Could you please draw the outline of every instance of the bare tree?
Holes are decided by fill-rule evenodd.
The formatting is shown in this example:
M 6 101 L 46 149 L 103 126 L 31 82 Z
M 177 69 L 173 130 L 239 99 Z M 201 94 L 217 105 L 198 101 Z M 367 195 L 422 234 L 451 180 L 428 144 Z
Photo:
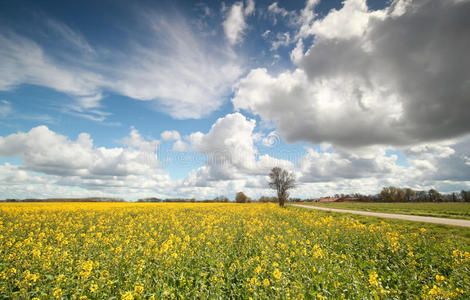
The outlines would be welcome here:
M 269 183 L 269 187 L 277 191 L 278 200 L 281 207 L 283 207 L 286 201 L 289 196 L 288 190 L 295 188 L 296 185 L 295 180 L 295 176 L 291 173 L 278 167 L 274 167 L 269 174 L 270 179 Z

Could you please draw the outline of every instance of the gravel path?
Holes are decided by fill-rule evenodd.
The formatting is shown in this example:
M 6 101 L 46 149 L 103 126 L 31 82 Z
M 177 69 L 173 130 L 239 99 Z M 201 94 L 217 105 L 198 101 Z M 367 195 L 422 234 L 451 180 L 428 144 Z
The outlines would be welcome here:
M 411 221 L 431 223 L 447 225 L 467 227 L 470 227 L 470 220 L 443 218 L 431 217 L 411 215 L 395 214 L 385 213 L 372 212 L 341 209 L 326 208 L 322 207 L 307 205 L 296 204 L 292 204 L 292 206 L 300 207 L 304 208 L 335 212 L 342 213 L 347 213 L 378 217 L 383 218 L 404 220 Z

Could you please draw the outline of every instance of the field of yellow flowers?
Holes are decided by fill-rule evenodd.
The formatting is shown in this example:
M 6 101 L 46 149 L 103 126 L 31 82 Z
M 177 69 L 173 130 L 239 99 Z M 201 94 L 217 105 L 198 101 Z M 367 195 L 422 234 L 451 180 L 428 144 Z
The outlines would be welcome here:
M 447 298 L 468 299 L 470 295 L 470 251 L 468 244 L 458 240 L 438 239 L 423 228 L 397 227 L 384 222 L 366 225 L 350 217 L 334 217 L 314 211 L 290 208 L 285 210 L 273 204 L 188 204 L 112 203 L 19 203 L 0 205 L 0 299 L 115 299 L 260 298 L 374 299 Z

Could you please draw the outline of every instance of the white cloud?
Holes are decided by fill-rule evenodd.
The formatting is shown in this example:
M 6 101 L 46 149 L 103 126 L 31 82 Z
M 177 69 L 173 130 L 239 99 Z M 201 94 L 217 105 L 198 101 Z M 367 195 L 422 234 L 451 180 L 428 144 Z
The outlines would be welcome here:
M 304 55 L 304 51 L 303 48 L 304 48 L 302 39 L 299 39 L 295 47 L 291 52 L 290 56 L 291 60 L 294 64 L 298 64 Z
M 320 1 L 318 0 L 307 0 L 305 6 L 302 10 L 298 19 L 297 23 L 301 24 L 300 25 L 299 32 L 298 34 L 300 38 L 305 35 L 310 30 L 311 24 L 315 18 L 316 16 L 314 9 L 316 6 Z
M 255 1 L 253 0 L 247 0 L 246 3 L 245 9 L 244 12 L 245 15 L 250 15 L 254 13 L 255 11 Z
M 6 163 L 0 166 L 0 191 L 5 198 L 111 196 L 132 199 L 149 196 L 168 197 L 184 197 L 211 198 L 221 194 L 231 195 L 237 191 L 244 189 L 254 194 L 266 188 L 265 175 L 274 166 L 294 168 L 291 162 L 262 155 L 256 160 L 257 151 L 253 144 L 257 134 L 253 134 L 255 122 L 237 113 L 219 119 L 207 134 L 195 133 L 188 137 L 189 145 L 178 138 L 173 148 L 183 147 L 177 151 L 195 150 L 200 153 L 206 154 L 208 158 L 204 166 L 190 173 L 184 180 L 172 180 L 167 171 L 162 168 L 155 153 L 159 141 L 149 138 L 144 138 L 134 127 L 128 136 L 119 141 L 125 146 L 112 148 L 95 146 L 90 134 L 82 133 L 74 140 L 55 132 L 44 126 L 38 126 L 27 132 L 20 132 L 0 138 L 0 157 L 18 157 L 23 162 L 19 167 Z
M 274 2 L 268 6 L 268 11 L 274 14 L 278 14 L 284 17 L 288 15 L 288 11 L 286 9 L 279 7 L 277 2 Z
M 172 146 L 173 151 L 182 152 L 188 152 L 190 149 L 189 145 L 181 140 L 178 140 L 173 144 L 173 148 Z
M 327 152 L 320 152 L 309 148 L 307 153 L 299 162 L 299 168 L 302 174 L 301 181 L 310 182 L 315 182 L 334 181 L 344 179 L 368 178 L 373 177 L 378 178 L 382 178 L 395 175 L 401 172 L 404 168 L 397 165 L 396 161 L 397 157 L 393 155 L 387 156 L 384 148 L 375 148 L 374 155 L 361 156 L 338 150 Z
M 21 132 L 4 137 L 0 137 L 0 156 L 7 157 L 16 157 L 22 160 L 21 166 L 16 166 L 6 163 L 0 166 L 0 190 L 3 194 L 23 198 L 27 196 L 37 197 L 78 196 L 114 196 L 134 199 L 141 196 L 168 195 L 175 193 L 174 188 L 177 182 L 171 180 L 166 170 L 162 169 L 156 155 L 157 140 L 143 138 L 136 129 L 132 129 L 129 135 L 121 140 L 125 147 L 108 148 L 95 146 L 89 134 L 81 133 L 76 140 L 72 140 L 65 136 L 54 132 L 45 126 L 38 126 L 27 132 Z M 9 186 L 15 185 L 15 190 Z
M 159 162 L 155 151 L 159 142 L 151 138 L 144 138 L 136 129 L 132 129 L 129 135 L 121 140 L 123 147 L 108 148 L 96 146 L 88 133 L 82 133 L 74 140 L 52 131 L 44 126 L 36 127 L 25 133 L 21 132 L 0 138 L 0 156 L 21 158 L 22 165 L 17 166 L 6 163 L 0 166 L 0 191 L 5 198 L 46 197 L 59 197 L 110 196 L 134 199 L 147 196 L 212 198 L 218 195 L 230 196 L 239 191 L 245 191 L 250 197 L 273 194 L 268 188 L 266 175 L 272 167 L 278 166 L 294 172 L 301 185 L 293 192 L 293 196 L 310 197 L 340 193 L 376 193 L 384 186 L 393 185 L 427 190 L 434 186 L 446 192 L 470 187 L 470 166 L 468 162 L 470 143 L 470 136 L 460 139 L 401 148 L 401 153 L 406 157 L 407 165 L 399 164 L 397 155 L 388 152 L 394 148 L 376 147 L 351 151 L 324 145 L 319 151 L 309 147 L 306 154 L 295 152 L 297 157 L 301 156 L 298 161 L 275 158 L 267 154 L 259 154 L 254 142 L 262 140 L 259 134 L 254 134 L 255 122 L 236 112 L 218 119 L 207 133 L 196 132 L 187 137 L 189 145 L 180 139 L 173 146 L 180 142 L 185 146 L 177 151 L 195 151 L 206 156 L 205 165 L 189 173 L 183 180 L 172 180 Z M 272 137 L 276 134 L 272 132 L 265 137 Z
M 211 128 L 209 132 L 205 134 L 200 132 L 193 133 L 188 138 L 192 150 L 201 153 L 206 154 L 208 158 L 204 166 L 200 168 L 188 176 L 189 181 L 199 185 L 210 185 L 210 182 L 224 180 L 237 180 L 240 182 L 248 178 L 260 176 L 264 178 L 271 168 L 278 166 L 284 167 L 289 169 L 293 169 L 293 163 L 287 160 L 274 158 L 266 154 L 259 156 L 256 148 L 254 142 L 258 137 L 254 132 L 256 122 L 247 118 L 239 113 L 234 113 L 218 119 Z
M 82 132 L 74 142 L 65 136 L 55 133 L 45 126 L 38 126 L 25 133 L 21 132 L 4 137 L 0 137 L 0 155 L 8 157 L 17 157 L 21 159 L 26 170 L 60 176 L 77 176 L 81 178 L 89 178 L 102 179 L 106 177 L 151 174 L 159 167 L 155 151 L 158 141 L 153 140 L 145 141 L 135 129 L 122 141 L 129 147 L 123 148 L 114 148 L 94 147 L 90 135 Z
M 4 184 L 12 185 L 31 184 L 48 184 L 47 179 L 42 176 L 38 176 L 38 175 L 21 169 L 17 166 L 9 164 L 10 163 L 6 163 L 0 166 L 0 181 Z
M 275 51 L 276 50 L 281 46 L 287 46 L 292 42 L 290 36 L 289 32 L 285 32 L 283 33 L 279 33 L 276 35 L 276 39 L 272 41 L 271 46 L 271 51 Z
M 245 6 L 243 2 L 235 2 L 231 7 L 222 25 L 223 25 L 224 32 L 227 39 L 231 45 L 234 45 L 242 42 L 245 29 L 247 28 L 247 26 L 245 18 L 250 15 L 254 14 L 255 10 L 255 4 L 254 0 L 247 0 Z
M 172 150 L 178 152 L 186 152 L 190 150 L 188 144 L 182 140 L 181 136 L 178 131 L 174 130 L 169 131 L 169 130 L 162 132 L 161 135 L 162 140 L 167 141 L 175 141 L 172 147 Z
M 162 131 L 161 136 L 162 140 L 167 141 L 176 140 L 180 140 L 181 138 L 181 137 L 178 131 L 174 130 L 168 130 L 163 132 Z
M 276 25 L 278 21 L 278 19 L 287 19 L 288 23 L 289 26 L 295 24 L 297 21 L 298 16 L 296 11 L 289 11 L 284 8 L 280 7 L 279 6 L 277 2 L 274 2 L 268 6 L 268 14 L 272 19 L 274 25 Z
M 223 23 L 224 32 L 229 42 L 233 45 L 241 42 L 243 33 L 246 27 L 245 17 L 243 9 L 243 2 L 236 2 L 231 8 L 226 19 Z
M 309 17 L 305 19 L 306 23 L 303 24 L 299 32 L 299 36 L 303 38 L 314 34 L 317 38 L 325 38 L 329 39 L 340 38 L 345 39 L 362 36 L 365 32 L 370 18 L 380 18 L 385 16 L 384 11 L 369 12 L 366 0 L 348 0 L 344 2 L 343 7 L 339 10 L 334 9 L 328 13 L 328 15 L 322 19 L 317 20 Z
M 278 146 L 281 140 L 281 139 L 279 135 L 276 131 L 271 131 L 267 136 L 263 137 L 261 141 L 264 146 L 269 147 L 273 147 Z
M 236 113 L 218 119 L 212 126 L 209 132 L 205 134 L 198 132 L 191 134 L 188 139 L 189 139 L 192 149 L 198 152 L 203 153 L 212 154 L 213 164 L 227 164 L 234 165 L 242 169 L 248 169 L 254 166 L 254 162 L 256 150 L 253 141 L 253 132 L 256 122 L 245 118 L 242 114 Z

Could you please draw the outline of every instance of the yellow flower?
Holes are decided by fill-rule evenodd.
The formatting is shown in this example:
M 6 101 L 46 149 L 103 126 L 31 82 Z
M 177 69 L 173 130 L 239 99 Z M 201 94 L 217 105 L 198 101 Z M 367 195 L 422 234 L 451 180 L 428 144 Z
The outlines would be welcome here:
M 369 274 L 369 284 L 372 286 L 378 286 L 379 283 L 378 278 L 378 274 L 374 271 Z
M 54 288 L 53 291 L 53 296 L 57 299 L 61 299 L 62 295 L 62 290 L 59 288 Z
M 93 269 L 93 261 L 89 260 L 82 264 L 82 268 L 79 274 L 80 277 L 85 278 L 89 277 L 90 276 Z
M 409 251 L 408 255 L 409 257 L 413 257 L 414 255 L 415 254 L 411 251 Z
M 432 286 L 434 287 L 430 290 L 429 290 L 428 294 L 432 296 L 441 294 L 442 292 L 442 290 L 438 287 L 435 285 Z
M 436 277 L 435 277 L 437 281 L 444 281 L 445 279 L 445 277 L 441 275 L 436 275 Z
M 283 274 L 279 271 L 280 270 L 276 268 L 273 273 L 273 277 L 277 280 L 280 280 L 282 275 Z
M 134 288 L 134 293 L 139 294 L 139 295 L 143 293 L 144 289 L 144 288 L 143 284 L 139 283 L 137 283 Z
M 131 294 L 133 293 L 129 291 L 127 292 L 126 293 L 122 295 L 121 299 L 124 300 L 133 300 L 134 298 L 133 294 Z
M 97 290 L 98 290 L 98 285 L 96 284 L 92 284 L 90 287 L 90 292 L 93 293 Z
M 270 283 L 269 278 L 268 280 L 267 278 L 263 280 L 263 286 L 265 287 L 269 287 L 270 285 Z

